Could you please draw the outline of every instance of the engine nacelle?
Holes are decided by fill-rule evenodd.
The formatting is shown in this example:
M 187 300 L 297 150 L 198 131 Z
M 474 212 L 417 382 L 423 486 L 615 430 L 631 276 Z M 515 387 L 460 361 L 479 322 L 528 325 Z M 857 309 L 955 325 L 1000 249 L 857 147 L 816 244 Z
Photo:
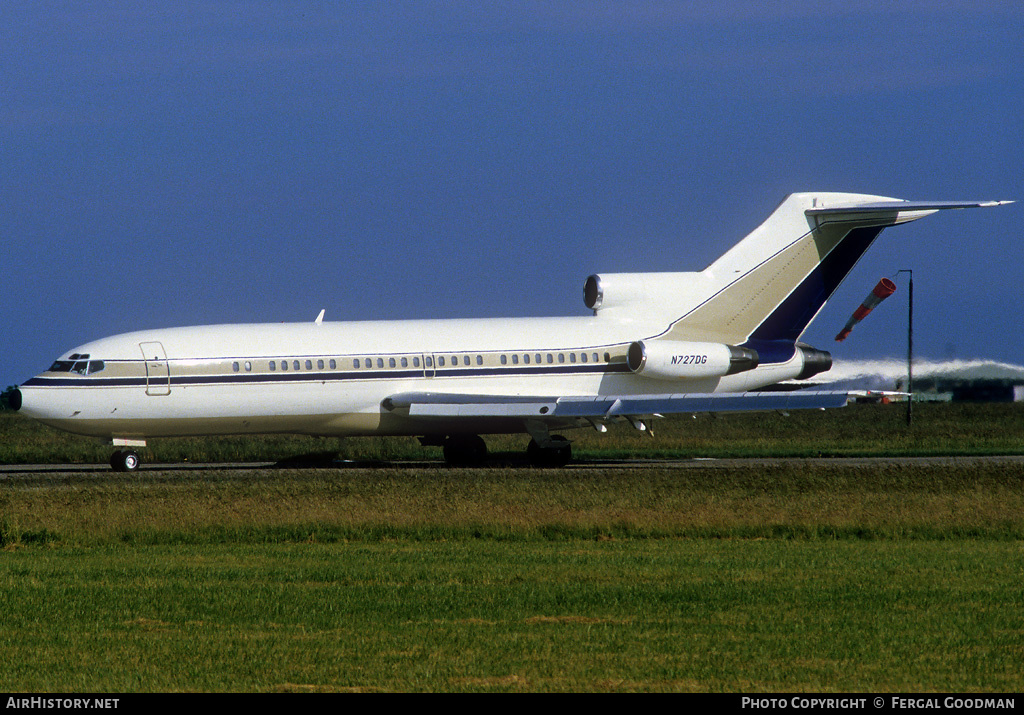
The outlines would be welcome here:
M 817 349 L 805 344 L 797 343 L 797 349 L 802 354 L 803 364 L 804 366 L 801 372 L 796 378 L 798 380 L 804 380 L 831 369 L 833 363 L 831 355 L 829 352 Z
M 586 279 L 584 289 L 584 302 L 587 307 L 597 312 L 610 306 L 620 307 L 625 305 L 642 304 L 648 300 L 647 288 L 641 276 L 634 274 L 610 274 L 605 276 L 591 275 Z
M 663 311 L 674 313 L 676 317 L 686 312 L 687 307 L 706 296 L 711 284 L 708 276 L 702 273 L 619 273 L 588 276 L 584 288 L 584 304 L 597 314 L 631 313 L 641 309 L 648 313 Z
M 636 341 L 630 345 L 627 355 L 627 365 L 633 373 L 655 379 L 682 379 L 722 377 L 753 369 L 758 366 L 759 356 L 755 350 L 719 343 L 668 341 Z

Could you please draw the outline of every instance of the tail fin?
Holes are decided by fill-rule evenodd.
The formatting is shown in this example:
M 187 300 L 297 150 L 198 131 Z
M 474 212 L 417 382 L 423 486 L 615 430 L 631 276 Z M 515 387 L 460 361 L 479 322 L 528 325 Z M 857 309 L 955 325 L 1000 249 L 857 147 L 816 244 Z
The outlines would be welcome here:
M 759 347 L 772 343 L 794 345 L 831 295 L 884 228 L 921 218 L 942 209 L 990 206 L 1011 202 L 909 202 L 881 196 L 841 193 L 801 193 L 788 195 L 766 221 L 702 272 L 713 285 L 708 298 L 673 323 L 661 337 L 676 340 L 707 340 Z

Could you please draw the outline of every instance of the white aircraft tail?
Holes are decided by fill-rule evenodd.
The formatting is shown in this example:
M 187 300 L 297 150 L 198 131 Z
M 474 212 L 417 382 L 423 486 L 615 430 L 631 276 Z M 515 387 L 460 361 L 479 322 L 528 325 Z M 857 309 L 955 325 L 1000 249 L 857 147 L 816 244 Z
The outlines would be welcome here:
M 762 362 L 788 359 L 801 335 L 883 228 L 923 217 L 942 209 L 992 206 L 1010 202 L 909 202 L 888 197 L 859 194 L 818 192 L 789 194 L 765 222 L 700 273 L 614 274 L 589 278 L 585 291 L 588 306 L 604 312 L 605 292 L 614 292 L 619 299 L 611 302 L 609 314 L 624 318 L 627 311 L 654 311 L 669 318 L 669 327 L 655 338 L 680 341 L 711 341 L 755 348 L 762 356 Z

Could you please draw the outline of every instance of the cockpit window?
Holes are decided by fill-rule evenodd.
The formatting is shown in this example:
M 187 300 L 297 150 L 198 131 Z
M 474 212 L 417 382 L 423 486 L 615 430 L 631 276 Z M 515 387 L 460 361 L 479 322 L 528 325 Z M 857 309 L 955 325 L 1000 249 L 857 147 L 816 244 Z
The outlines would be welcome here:
M 71 372 L 82 375 L 87 375 L 102 371 L 105 367 L 104 361 L 100 360 L 87 360 L 75 359 L 77 360 L 57 361 L 49 368 L 48 372 Z M 87 355 L 77 357 L 88 357 Z

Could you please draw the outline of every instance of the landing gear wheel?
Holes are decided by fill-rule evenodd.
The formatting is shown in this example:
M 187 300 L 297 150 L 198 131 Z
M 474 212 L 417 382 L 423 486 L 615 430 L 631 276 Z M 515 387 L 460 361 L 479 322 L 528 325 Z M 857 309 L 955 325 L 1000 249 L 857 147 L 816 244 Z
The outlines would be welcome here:
M 456 466 L 462 466 L 478 464 L 484 461 L 487 455 L 487 447 L 483 439 L 477 435 L 453 435 L 446 438 L 443 444 L 443 452 L 446 463 Z
M 139 455 L 135 451 L 129 450 L 120 450 L 111 455 L 110 463 L 113 470 L 119 472 L 133 472 L 139 467 L 140 463 Z
M 527 456 L 532 465 L 538 467 L 563 467 L 571 460 L 572 454 L 571 444 L 563 435 L 551 435 L 552 446 L 542 447 L 532 438 L 527 449 Z

